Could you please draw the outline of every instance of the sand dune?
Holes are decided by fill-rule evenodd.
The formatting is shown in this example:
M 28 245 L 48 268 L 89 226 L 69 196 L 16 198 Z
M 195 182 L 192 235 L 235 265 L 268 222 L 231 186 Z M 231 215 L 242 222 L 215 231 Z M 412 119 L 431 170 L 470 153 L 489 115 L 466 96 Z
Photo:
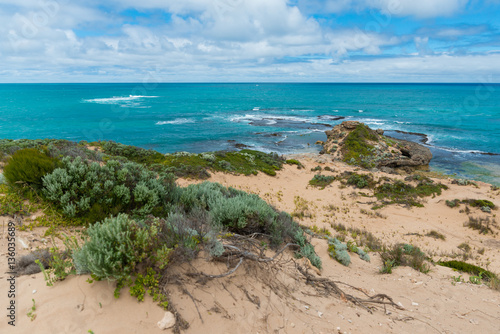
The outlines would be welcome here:
M 304 265 L 288 251 L 271 264 L 244 263 L 233 275 L 203 282 L 198 277 L 185 274 L 199 272 L 222 274 L 235 264 L 207 262 L 203 254 L 191 263 L 173 265 L 169 268 L 167 289 L 171 303 L 189 326 L 185 333 L 500 333 L 500 293 L 486 286 L 467 283 L 453 283 L 452 277 L 462 275 L 448 268 L 433 265 L 427 275 L 407 267 L 396 267 L 391 274 L 380 274 L 381 261 L 379 255 L 371 253 L 371 262 L 367 263 L 354 255 L 348 268 L 329 257 L 326 240 L 314 238 L 312 242 L 323 262 L 321 277 L 345 283 L 361 289 L 370 295 L 386 294 L 404 308 L 374 306 L 372 313 L 341 298 L 321 295 L 297 270 L 295 264 Z M 468 215 L 445 205 L 445 200 L 473 198 L 487 199 L 500 206 L 499 190 L 493 191 L 489 185 L 477 181 L 478 187 L 454 185 L 447 179 L 437 180 L 450 187 L 439 196 L 425 199 L 425 208 L 413 208 L 391 205 L 373 212 L 369 198 L 361 196 L 352 187 L 343 187 L 336 181 L 322 190 L 307 185 L 314 174 L 310 169 L 318 165 L 332 167 L 335 172 L 323 171 L 326 176 L 354 169 L 342 163 L 332 163 L 324 156 L 296 155 L 306 167 L 300 170 L 295 166 L 286 166 L 274 178 L 263 174 L 248 177 L 214 173 L 210 181 L 256 193 L 279 209 L 291 212 L 297 209 L 294 201 L 298 196 L 307 201 L 311 217 L 299 221 L 303 225 L 329 229 L 333 234 L 332 224 L 338 223 L 367 230 L 389 245 L 404 241 L 417 246 L 437 260 L 453 253 L 462 254 L 458 246 L 465 241 L 471 248 L 468 261 L 500 274 L 500 241 L 497 227 L 492 227 L 495 233 L 483 235 L 463 225 Z M 48 288 L 41 273 L 17 278 L 16 327 L 12 329 L 4 318 L 0 323 L 0 333 L 89 333 L 142 333 L 173 332 L 172 328 L 162 331 L 155 326 L 165 313 L 149 298 L 140 304 L 124 290 L 118 300 L 113 297 L 114 283 L 102 282 L 87 283 L 88 276 L 73 276 Z M 0 267 L 2 271 L 0 283 L 1 307 L 8 307 L 7 290 L 7 249 L 6 234 L 3 230 L 0 242 Z M 42 228 L 16 234 L 29 248 L 22 250 L 18 244 L 18 251 L 23 254 L 44 245 Z M 494 218 L 496 209 L 490 215 L 472 207 L 472 216 Z M 363 292 L 338 283 L 346 292 L 364 298 Z M 437 240 L 425 235 L 432 230 L 442 233 L 447 240 Z M 27 315 L 33 305 L 32 298 L 36 305 L 36 317 L 32 322 Z M 194 181 L 178 180 L 183 187 Z M 0 217 L 2 226 L 7 223 L 9 217 Z M 468 274 L 462 274 L 463 279 L 468 282 Z

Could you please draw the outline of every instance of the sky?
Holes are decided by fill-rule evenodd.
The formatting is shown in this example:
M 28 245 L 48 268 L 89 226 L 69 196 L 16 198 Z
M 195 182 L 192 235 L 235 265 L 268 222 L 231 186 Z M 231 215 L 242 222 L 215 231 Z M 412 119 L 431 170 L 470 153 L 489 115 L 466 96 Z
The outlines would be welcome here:
M 365 82 L 500 82 L 500 0 L 188 0 L 0 0 L 0 82 L 9 83 L 66 82 Z

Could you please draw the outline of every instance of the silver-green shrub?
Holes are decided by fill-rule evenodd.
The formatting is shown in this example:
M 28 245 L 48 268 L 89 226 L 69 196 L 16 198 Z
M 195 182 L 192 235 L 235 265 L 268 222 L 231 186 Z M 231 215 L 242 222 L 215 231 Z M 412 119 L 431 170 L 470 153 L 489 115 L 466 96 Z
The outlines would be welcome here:
M 135 163 L 127 163 L 123 164 L 117 161 L 111 160 L 104 165 L 95 162 L 91 163 L 83 160 L 79 157 L 75 158 L 65 157 L 62 161 L 62 167 L 58 168 L 43 178 L 43 194 L 50 200 L 59 204 L 66 215 L 71 217 L 84 215 L 88 213 L 95 213 L 95 220 L 100 220 L 110 213 L 127 212 L 142 215 L 146 215 L 158 210 L 162 213 L 166 213 L 170 204 L 177 190 L 173 178 L 170 174 L 158 174 L 147 169 L 142 165 Z
M 361 259 L 367 262 L 370 262 L 370 257 L 367 253 L 362 250 L 363 249 L 358 248 L 357 253 Z
M 264 201 L 259 196 L 231 188 L 227 188 L 217 183 L 205 182 L 195 185 L 191 185 L 183 189 L 179 203 L 187 213 L 196 208 L 208 211 L 213 230 L 228 230 L 232 232 L 243 234 L 249 234 L 257 232 L 269 235 L 271 240 L 271 246 L 276 247 L 285 242 L 295 242 L 301 249 L 300 254 L 310 259 L 312 264 L 321 269 L 321 260 L 315 253 L 313 248 L 306 239 L 303 231 L 290 215 L 284 212 L 279 212 Z
M 347 251 L 347 245 L 339 241 L 339 240 L 335 238 L 333 239 L 329 239 L 329 247 L 328 249 L 330 257 L 334 258 L 342 264 L 346 266 L 348 266 L 349 265 L 351 261 L 350 256 Z
M 132 220 L 125 214 L 121 214 L 116 217 L 108 218 L 89 227 L 87 231 L 88 238 L 81 248 L 74 251 L 72 256 L 78 274 L 79 273 L 91 273 L 100 279 L 116 280 L 128 277 L 134 268 L 145 256 L 144 252 L 148 245 L 150 235 L 146 229 L 138 228 L 136 222 Z

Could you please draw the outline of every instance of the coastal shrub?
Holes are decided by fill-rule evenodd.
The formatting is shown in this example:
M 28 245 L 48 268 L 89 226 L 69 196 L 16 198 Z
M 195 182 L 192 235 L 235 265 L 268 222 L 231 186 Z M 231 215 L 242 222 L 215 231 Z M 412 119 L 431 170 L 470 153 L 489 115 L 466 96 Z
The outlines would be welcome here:
M 373 187 L 375 183 L 372 176 L 371 175 L 363 174 L 352 173 L 348 178 L 346 182 L 349 185 L 353 185 L 360 189 L 368 187 L 369 188 Z
M 161 164 L 167 167 L 169 171 L 180 177 L 184 177 L 202 179 L 207 179 L 210 175 L 207 170 L 226 172 L 237 174 L 250 175 L 255 175 L 260 171 L 272 176 L 276 175 L 276 171 L 281 169 L 285 159 L 274 153 L 266 153 L 253 150 L 243 149 L 245 150 L 230 152 L 222 151 L 197 154 L 169 154 L 165 155 L 164 160 Z
M 423 273 L 426 273 L 430 271 L 430 267 L 426 262 L 428 258 L 419 248 L 409 244 L 397 244 L 390 248 L 385 248 L 380 254 L 383 262 L 383 266 L 381 270 L 382 273 L 391 273 L 393 268 L 397 266 L 409 266 Z
M 456 179 L 451 181 L 452 184 L 456 184 L 461 186 L 474 185 L 476 187 L 478 187 L 476 183 L 472 181 L 465 179 Z
M 276 220 L 279 213 L 258 196 L 254 194 L 250 194 L 231 188 L 227 188 L 217 183 L 204 182 L 198 185 L 191 185 L 185 188 L 180 198 L 180 202 L 186 209 L 190 210 L 196 206 L 208 210 L 210 214 L 212 224 L 233 232 L 241 233 L 250 232 L 268 232 L 268 230 Z
M 497 277 L 495 274 L 487 270 L 477 266 L 461 261 L 451 260 L 453 261 L 440 261 L 436 264 L 447 267 L 463 272 L 477 276 L 482 276 L 483 279 L 488 280 L 496 279 Z
M 99 142 L 101 148 L 104 153 L 114 156 L 124 157 L 133 162 L 144 164 L 148 164 L 159 163 L 163 162 L 165 158 L 164 155 L 156 151 L 133 146 L 126 145 L 110 141 Z
M 51 173 L 57 167 L 57 160 L 56 160 L 37 150 L 28 148 L 30 149 L 22 149 L 15 152 L 4 167 L 4 175 L 10 185 L 19 185 L 20 183 L 25 184 L 36 189 L 40 189 L 42 186 L 42 177 L 47 174 Z
M 342 243 L 338 239 L 334 238 L 335 239 L 329 239 L 328 246 L 329 244 L 328 250 L 330 257 L 332 257 L 345 266 L 349 265 L 351 261 L 350 257 L 347 251 L 348 247 L 347 245 Z
M 71 217 L 84 215 L 87 221 L 92 223 L 111 215 L 115 215 L 121 212 L 128 212 L 143 216 L 149 214 L 164 215 L 168 213 L 170 205 L 177 193 L 176 187 L 172 174 L 158 174 L 148 170 L 144 166 L 134 163 L 128 163 L 122 164 L 111 159 L 103 166 L 96 162 L 91 163 L 84 161 L 78 156 L 75 160 L 65 156 L 62 161 L 62 167 L 58 168 L 43 178 L 43 192 L 47 199 L 58 204 L 65 215 Z
M 412 206 L 423 207 L 423 205 L 419 200 L 420 197 L 432 196 L 440 195 L 443 188 L 444 190 L 449 188 L 441 183 L 435 184 L 431 181 L 430 182 L 426 180 L 420 182 L 414 187 L 411 185 L 399 180 L 393 180 L 392 182 L 388 182 L 375 188 L 374 194 L 378 200 L 383 200 L 384 204 L 403 204 Z
M 495 207 L 496 207 L 494 203 L 488 200 L 480 199 L 465 199 L 467 200 L 463 200 L 462 203 L 466 203 L 473 207 L 478 207 L 480 208 L 487 207 L 491 209 L 495 209 Z
M 370 256 L 363 250 L 359 248 L 357 249 L 357 253 L 361 259 L 367 262 L 370 262 Z
M 290 215 L 284 212 L 279 212 L 255 194 L 251 194 L 232 188 L 227 188 L 219 184 L 205 181 L 205 182 L 184 188 L 180 197 L 179 204 L 188 215 L 194 210 L 199 209 L 208 211 L 208 221 L 214 231 L 225 231 L 241 234 L 261 233 L 270 236 L 271 246 L 276 247 L 285 242 L 295 242 L 302 248 L 300 252 L 314 264 L 320 265 L 320 261 L 311 250 L 302 250 L 308 244 L 303 231 Z
M 2 174 L 4 173 L 0 173 L 0 185 L 5 184 L 7 184 L 7 181 L 4 175 Z
M 284 162 L 287 164 L 293 165 L 297 165 L 297 168 L 300 169 L 304 168 L 304 167 L 301 162 L 295 159 L 288 159 Z
M 76 269 L 78 273 L 91 273 L 96 279 L 118 280 L 128 278 L 135 269 L 137 265 L 146 258 L 151 250 L 152 240 L 156 238 L 158 233 L 158 226 L 146 228 L 139 225 L 136 221 L 131 219 L 125 214 L 120 214 L 115 217 L 107 218 L 102 222 L 98 222 L 87 229 L 87 238 L 81 248 L 73 251 L 73 258 Z
M 323 189 L 327 186 L 331 184 L 335 179 L 335 177 L 333 176 L 329 176 L 318 174 L 316 174 L 309 182 L 310 185 L 313 186 Z
M 300 251 L 300 255 L 310 260 L 312 266 L 316 267 L 321 270 L 322 266 L 322 265 L 320 257 L 315 253 L 314 248 L 311 244 L 307 244 L 302 247 Z

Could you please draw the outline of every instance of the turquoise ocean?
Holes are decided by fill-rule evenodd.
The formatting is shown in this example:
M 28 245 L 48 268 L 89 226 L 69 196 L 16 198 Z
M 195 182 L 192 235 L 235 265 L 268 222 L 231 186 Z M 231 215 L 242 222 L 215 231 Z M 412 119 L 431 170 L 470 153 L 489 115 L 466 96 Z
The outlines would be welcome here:
M 0 138 L 20 139 L 59 138 L 77 141 L 113 140 L 121 143 L 154 149 L 163 153 L 180 151 L 197 152 L 234 149 L 244 147 L 270 152 L 287 153 L 317 152 L 321 149 L 315 142 L 326 139 L 324 131 L 345 120 L 358 120 L 372 127 L 384 129 L 388 135 L 420 142 L 432 149 L 434 157 L 430 165 L 434 170 L 500 185 L 500 84 L 312 84 L 306 83 L 186 84 L 131 83 L 127 84 L 0 84 Z

